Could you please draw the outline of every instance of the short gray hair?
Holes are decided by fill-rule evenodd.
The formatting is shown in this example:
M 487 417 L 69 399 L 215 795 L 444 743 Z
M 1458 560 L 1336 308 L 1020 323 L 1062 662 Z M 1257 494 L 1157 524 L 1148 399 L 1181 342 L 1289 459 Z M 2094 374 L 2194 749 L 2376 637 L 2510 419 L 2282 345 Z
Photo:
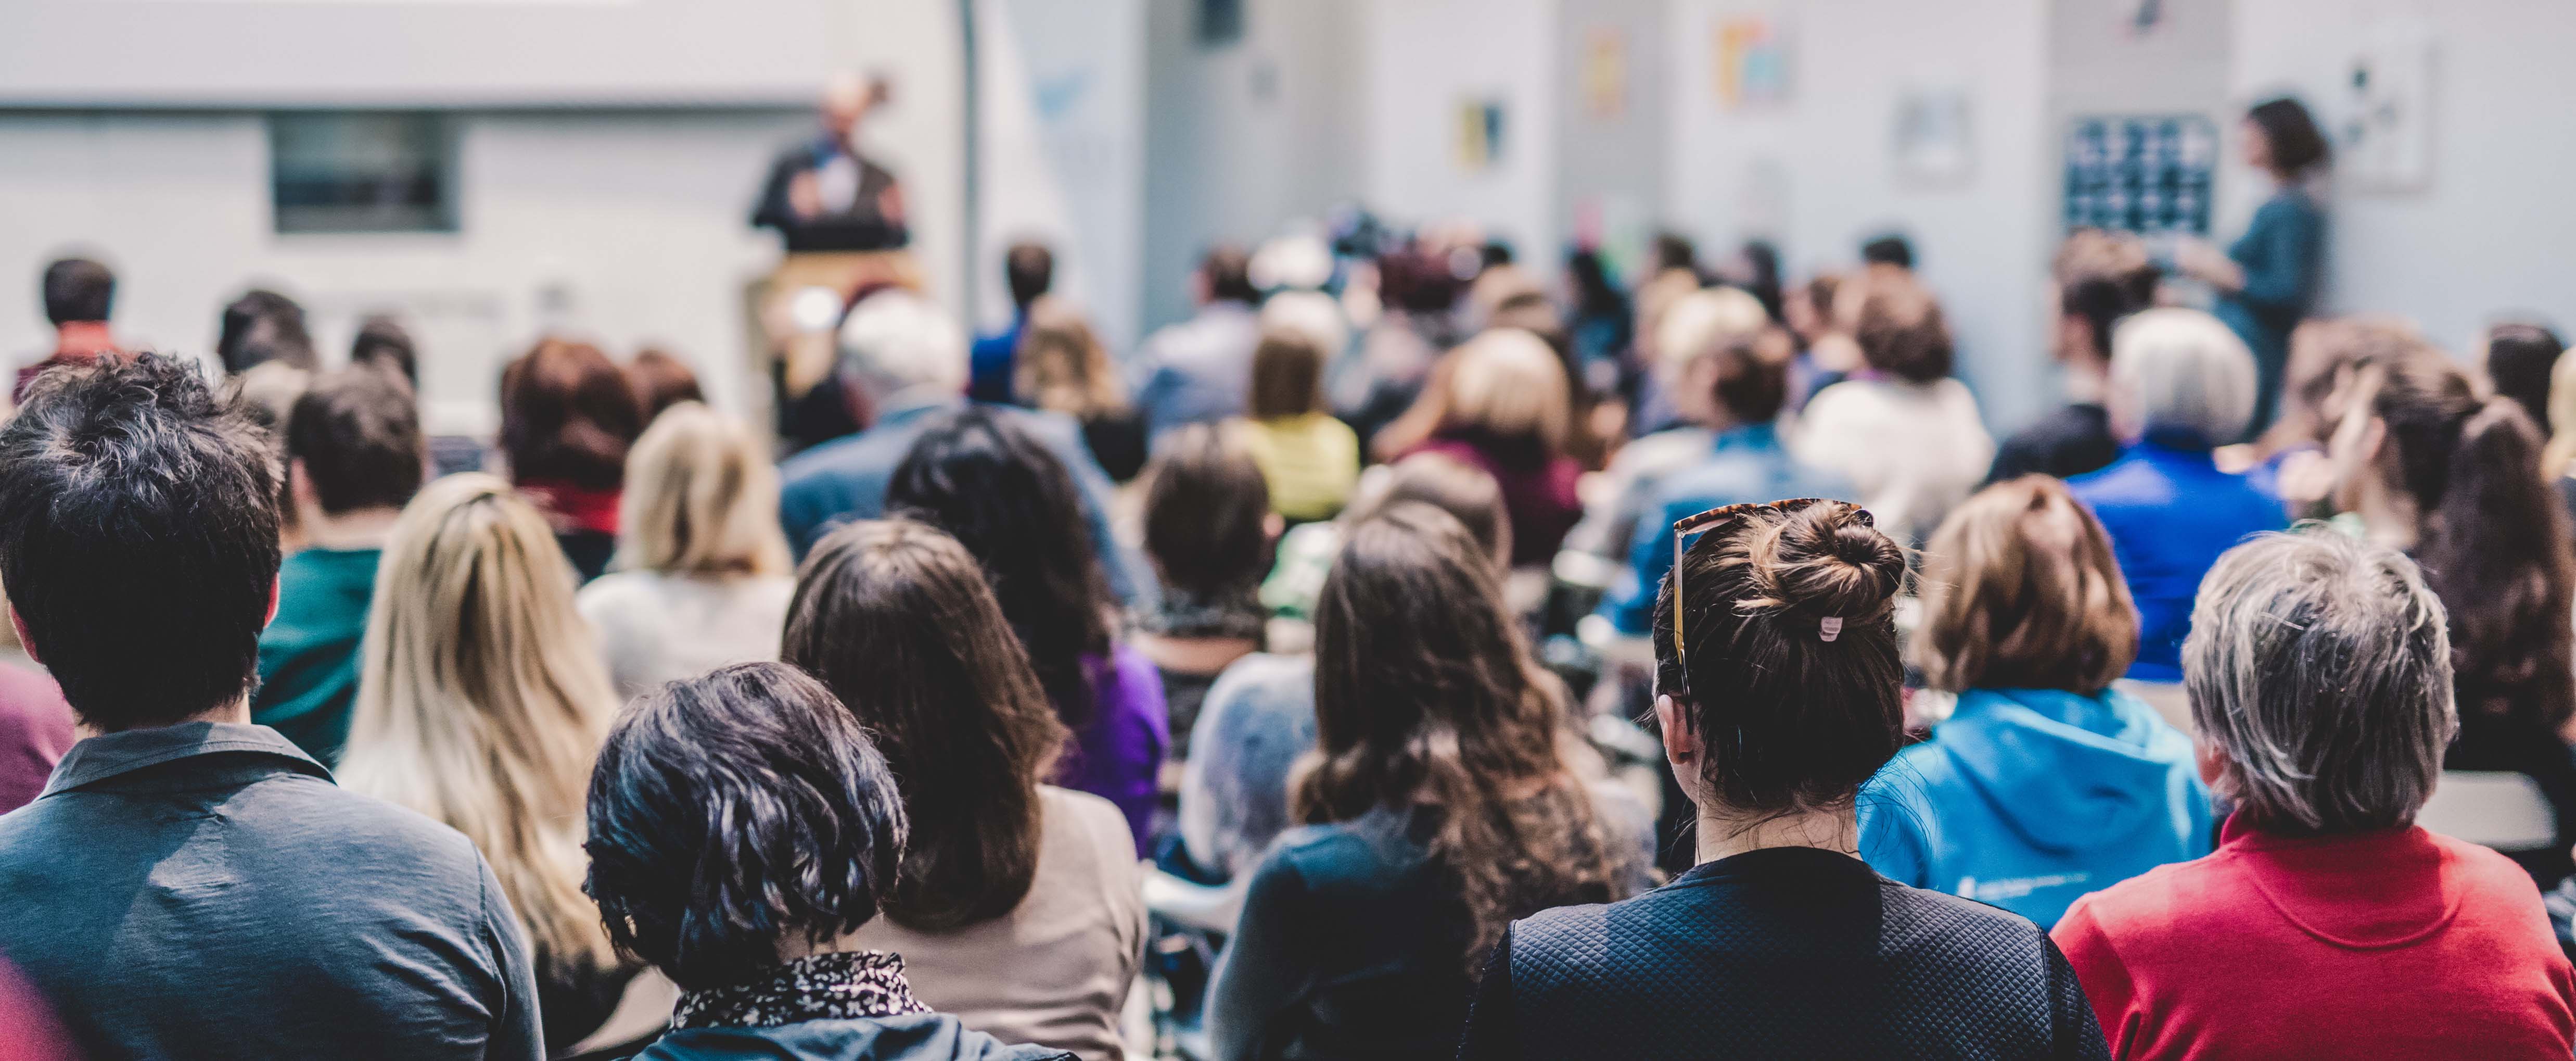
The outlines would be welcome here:
M 928 387 L 962 395 L 968 379 L 968 349 L 963 332 L 936 304 L 909 292 L 890 289 L 870 296 L 853 308 L 839 330 L 837 341 L 840 367 L 848 377 L 881 396 L 918 387 Z
M 2444 751 L 2457 729 L 2446 613 L 2414 562 L 2397 551 L 2315 526 L 2291 533 L 2261 535 L 2223 554 L 2202 582 L 2182 657 L 2196 729 L 2227 759 L 2219 785 L 2258 826 L 2294 832 L 2343 833 L 2407 825 L 2436 785 Z
M 2164 308 L 2142 311 L 2124 320 L 2113 333 L 2111 371 L 2115 389 L 2131 403 L 2146 431 L 2174 431 L 2192 433 L 2214 446 L 2236 441 L 2246 430 L 2254 411 L 2258 383 L 2255 359 L 2241 338 L 2211 314 L 2192 309 Z

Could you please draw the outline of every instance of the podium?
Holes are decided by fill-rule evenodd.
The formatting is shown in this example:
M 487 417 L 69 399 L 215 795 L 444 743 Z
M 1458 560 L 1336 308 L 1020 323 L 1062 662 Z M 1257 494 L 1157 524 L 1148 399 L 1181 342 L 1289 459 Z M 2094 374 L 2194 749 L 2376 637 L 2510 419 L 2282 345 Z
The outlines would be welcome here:
M 756 385 L 752 392 L 768 399 L 772 406 L 757 418 L 778 425 L 781 410 L 790 407 L 831 374 L 837 352 L 833 326 L 817 330 L 798 326 L 791 308 L 798 295 L 812 289 L 828 290 L 843 307 L 854 293 L 866 286 L 890 285 L 917 292 L 925 290 L 923 274 L 916 259 L 904 248 L 873 251 L 789 253 L 771 272 L 750 282 L 745 289 L 746 320 L 751 326 L 745 347 L 752 352 L 750 370 L 765 386 Z

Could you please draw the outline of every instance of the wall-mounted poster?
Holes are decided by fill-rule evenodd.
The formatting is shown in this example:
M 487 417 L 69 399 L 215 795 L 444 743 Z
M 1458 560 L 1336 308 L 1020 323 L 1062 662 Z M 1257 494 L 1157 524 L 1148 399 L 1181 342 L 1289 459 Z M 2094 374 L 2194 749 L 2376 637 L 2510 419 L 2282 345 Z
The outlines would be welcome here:
M 2353 59 L 2347 81 L 2347 115 L 2337 132 L 2340 176 L 2358 188 L 2383 191 L 2414 191 L 2429 187 L 2432 167 L 2431 122 L 2433 62 L 2431 33 L 2419 22 L 2393 19 L 2373 27 L 2367 46 Z
M 1775 106 L 1788 102 L 1792 86 L 1788 35 L 1777 19 L 1759 15 L 1739 15 L 1720 19 L 1713 28 L 1713 67 L 1716 95 L 1722 108 L 1731 111 L 1750 107 Z
M 1605 26 L 1591 29 L 1584 54 L 1581 88 L 1586 107 L 1592 118 L 1614 121 L 1625 113 L 1628 75 L 1624 37 L 1617 29 Z
M 1501 100 L 1488 98 L 1472 98 L 1460 101 L 1456 111 L 1455 161 L 1462 171 L 1473 173 L 1491 170 L 1502 158 L 1505 142 L 1505 107 Z
M 2180 233 L 2204 236 L 2209 232 L 2214 168 L 2218 158 L 2218 139 L 2212 122 L 2202 114 L 2080 117 L 2071 123 L 2064 153 L 2064 220 L 2068 228 L 2091 227 L 2153 235 Z
M 1898 176 L 1912 183 L 1945 185 L 1965 182 L 1974 170 L 1974 155 L 1970 124 L 1970 104 L 1965 92 L 1957 89 L 1927 89 L 1905 91 L 1899 98 L 1895 115 L 1893 159 Z

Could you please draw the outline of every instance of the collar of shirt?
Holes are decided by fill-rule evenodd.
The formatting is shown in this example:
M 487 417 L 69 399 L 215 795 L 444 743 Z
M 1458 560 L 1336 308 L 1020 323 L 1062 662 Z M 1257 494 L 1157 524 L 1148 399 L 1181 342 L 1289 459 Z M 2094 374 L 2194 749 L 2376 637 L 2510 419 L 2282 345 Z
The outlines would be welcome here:
M 818 1020 L 864 1019 L 930 1012 L 911 994 L 900 956 L 881 951 L 850 951 L 811 955 L 791 961 L 745 983 L 683 994 L 671 1022 L 676 1029 L 703 1027 L 767 1027 Z
M 217 722 L 192 722 L 174 726 L 135 729 L 89 737 L 77 743 L 61 758 L 39 798 L 97 783 L 110 778 L 191 757 L 229 753 L 245 753 L 271 758 L 270 768 L 311 774 L 329 780 L 330 772 L 287 739 L 264 725 Z

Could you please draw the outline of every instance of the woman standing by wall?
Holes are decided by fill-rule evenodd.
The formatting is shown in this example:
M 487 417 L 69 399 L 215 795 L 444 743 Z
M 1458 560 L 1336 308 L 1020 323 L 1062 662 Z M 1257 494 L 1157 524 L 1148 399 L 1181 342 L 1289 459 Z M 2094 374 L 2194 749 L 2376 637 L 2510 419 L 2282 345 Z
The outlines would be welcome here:
M 2315 305 L 2323 264 L 2325 215 L 2321 204 L 2307 185 L 2311 174 L 2328 163 L 2331 149 L 2307 108 L 2295 99 L 2282 96 L 2251 107 L 2241 126 L 2242 161 L 2268 175 L 2274 186 L 2243 235 L 2223 251 L 2208 243 L 2190 240 L 2177 249 L 2177 266 L 2184 274 L 2211 284 L 2220 296 L 2212 311 L 2244 340 L 2258 360 L 2260 385 L 2253 427 L 2257 432 L 2270 423 L 2277 410 L 2291 332 Z

